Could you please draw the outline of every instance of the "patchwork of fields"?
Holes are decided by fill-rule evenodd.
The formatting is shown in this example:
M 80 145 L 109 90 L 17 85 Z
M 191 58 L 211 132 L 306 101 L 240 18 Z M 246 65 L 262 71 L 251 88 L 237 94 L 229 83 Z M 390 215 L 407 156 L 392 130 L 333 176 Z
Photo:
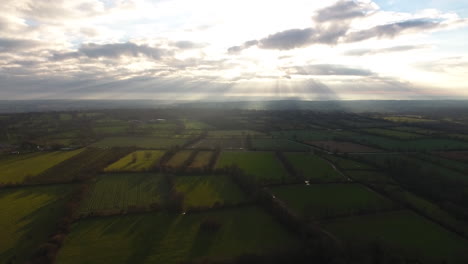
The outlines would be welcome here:
M 167 149 L 174 146 L 182 146 L 187 142 L 187 138 L 171 138 L 149 137 L 108 137 L 92 145 L 95 147 L 107 148 L 114 147 L 136 147 L 146 149 Z
M 430 263 L 468 263 L 468 141 L 461 121 L 440 120 L 432 116 L 385 114 L 386 115 L 278 111 L 273 115 L 268 111 L 242 111 L 236 116 L 197 109 L 190 113 L 179 109 L 159 110 L 138 115 L 140 110 L 46 113 L 0 117 L 0 122 L 7 123 L 6 130 L 0 130 L 0 241 L 0 263 L 27 263 L 31 260 L 41 263 L 174 263 L 277 263 L 321 263 L 323 259 L 336 261 L 331 263 Z M 33 131 L 27 134 L 13 134 L 20 129 Z M 305 257 L 306 261 L 296 261 L 295 257 Z M 11 148 L 12 141 L 17 148 Z

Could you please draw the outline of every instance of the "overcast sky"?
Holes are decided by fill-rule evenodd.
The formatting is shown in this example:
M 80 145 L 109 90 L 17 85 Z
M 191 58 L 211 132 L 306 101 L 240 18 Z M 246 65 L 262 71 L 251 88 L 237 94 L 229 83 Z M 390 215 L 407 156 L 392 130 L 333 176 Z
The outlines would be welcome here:
M 0 11 L 0 99 L 193 99 L 200 100 L 297 98 L 311 100 L 350 99 L 468 99 L 468 0 L 381 0 L 377 1 L 245 0 L 116 0 L 2 0 Z

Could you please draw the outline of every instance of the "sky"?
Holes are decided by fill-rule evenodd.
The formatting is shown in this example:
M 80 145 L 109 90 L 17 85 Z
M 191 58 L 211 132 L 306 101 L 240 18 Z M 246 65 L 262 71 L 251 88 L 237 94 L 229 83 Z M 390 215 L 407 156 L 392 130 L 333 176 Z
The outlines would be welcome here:
M 47 99 L 111 99 L 198 100 L 220 101 L 229 100 L 299 99 L 304 100 L 361 100 L 468 99 L 468 0 L 341 0 L 335 1 L 283 0 L 191 0 L 3 0 L 0 12 L 0 100 Z

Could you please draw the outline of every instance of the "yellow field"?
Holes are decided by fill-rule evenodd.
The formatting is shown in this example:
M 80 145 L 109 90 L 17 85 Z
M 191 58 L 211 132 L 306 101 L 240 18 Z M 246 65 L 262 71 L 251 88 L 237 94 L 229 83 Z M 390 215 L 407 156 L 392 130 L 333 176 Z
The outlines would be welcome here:
M 154 165 L 157 163 L 164 153 L 164 151 L 156 150 L 143 150 L 141 151 L 136 151 L 126 156 L 114 163 L 108 166 L 104 171 L 108 172 L 125 171 L 133 171 L 131 172 L 145 171 L 149 170 Z
M 77 149 L 79 150 L 69 151 L 41 152 L 35 153 L 12 155 L 6 157 L 0 161 L 0 183 L 22 183 L 27 178 L 36 176 L 48 169 L 82 152 L 85 149 Z

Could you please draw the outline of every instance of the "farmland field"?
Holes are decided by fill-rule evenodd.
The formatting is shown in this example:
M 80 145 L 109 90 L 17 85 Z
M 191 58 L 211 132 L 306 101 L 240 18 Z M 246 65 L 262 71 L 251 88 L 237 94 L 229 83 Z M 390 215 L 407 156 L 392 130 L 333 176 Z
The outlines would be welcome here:
M 462 161 L 468 161 L 468 151 L 448 151 L 446 152 L 442 152 L 436 153 L 439 155 L 446 158 L 451 159 Z
M 377 171 L 367 170 L 349 170 L 351 171 L 346 171 L 346 175 L 357 181 L 369 183 L 395 183 L 393 179 L 389 176 L 383 173 Z
M 339 152 L 343 153 L 348 152 L 380 152 L 381 150 L 362 145 L 350 142 L 330 141 L 308 141 L 307 144 L 315 146 L 328 151 L 335 152 Z
M 289 207 L 302 216 L 306 218 L 317 219 L 334 217 L 373 212 L 395 208 L 395 204 L 382 196 L 371 191 L 359 184 L 313 184 L 311 185 L 295 185 L 276 187 L 272 187 L 272 192 Z
M 228 177 L 220 175 L 214 175 L 212 176 L 205 175 L 201 176 L 189 176 L 177 177 L 175 180 L 175 187 L 177 191 L 184 194 L 184 208 L 197 208 L 201 207 L 206 208 L 213 207 L 215 204 L 220 205 L 235 205 L 246 201 L 247 199 L 244 194 Z
M 326 229 L 353 244 L 370 243 L 377 241 L 396 249 L 399 254 L 419 259 L 424 263 L 443 263 L 444 259 L 448 263 L 466 263 L 467 256 L 468 241 L 444 229 L 438 225 L 407 210 L 398 211 L 373 215 L 358 216 L 334 220 L 323 224 Z
M 205 138 L 196 143 L 189 147 L 191 148 L 208 149 L 218 149 L 216 148 L 225 149 L 234 149 L 232 150 L 244 149 L 245 147 L 243 138 Z
M 189 165 L 189 169 L 200 169 L 204 168 L 209 165 L 210 160 L 214 154 L 214 152 L 210 151 L 199 151 L 196 156 L 193 162 Z
M 414 139 L 424 137 L 421 135 L 408 132 L 392 130 L 387 129 L 375 128 L 369 128 L 367 129 L 363 129 L 362 131 L 373 134 L 395 138 L 400 139 L 406 140 L 407 139 Z
M 330 155 L 325 155 L 325 158 L 329 159 L 331 161 L 337 166 L 342 169 L 347 170 L 371 170 L 376 169 L 373 167 L 365 163 L 359 162 L 352 160 L 338 157 Z M 376 155 L 371 155 L 374 156 Z
M 256 131 L 248 130 L 212 130 L 208 132 L 208 136 L 210 137 L 217 138 L 223 138 L 240 137 L 244 137 L 248 135 L 255 136 L 263 136 L 264 134 L 260 132 Z
M 389 121 L 401 123 L 420 123 L 435 122 L 435 120 L 423 118 L 419 116 L 387 116 L 389 117 L 385 117 L 384 119 Z
M 169 148 L 173 146 L 181 146 L 186 143 L 187 139 L 183 138 L 170 138 L 148 137 L 108 137 L 92 145 L 95 147 L 103 147 L 101 148 L 110 147 L 129 147 L 134 146 L 139 148 L 150 149 L 165 149 Z
M 48 169 L 82 152 L 85 149 L 78 149 L 80 150 L 68 151 L 63 151 L 49 152 L 25 154 L 14 155 L 10 155 L 0 160 L 0 183 L 20 183 L 27 179 L 38 175 Z
M 253 138 L 252 141 L 252 148 L 255 150 L 269 150 L 273 151 L 277 150 L 290 151 L 309 151 L 310 149 L 309 147 L 303 144 L 299 143 L 287 139 L 283 139 L 261 138 Z
M 183 150 L 178 152 L 164 165 L 170 167 L 177 168 L 183 165 L 185 161 L 189 158 L 193 151 Z
M 154 150 L 147 150 L 143 151 L 136 151 L 124 157 L 118 161 L 108 166 L 104 171 L 108 172 L 123 171 L 146 171 L 150 169 L 155 165 L 156 165 L 159 160 L 164 153 L 164 151 Z
M 215 212 L 180 215 L 173 215 L 162 213 L 86 220 L 76 223 L 73 228 L 57 258 L 57 263 L 89 263 L 158 263 L 173 264 L 189 260 L 197 260 L 204 258 L 223 260 L 246 254 L 262 254 L 295 249 L 300 245 L 294 236 L 287 232 L 260 208 L 252 207 L 242 208 Z M 213 219 L 220 224 L 220 229 L 215 232 L 203 231 L 199 226 L 207 219 Z
M 288 174 L 282 165 L 272 152 L 234 152 L 226 151 L 221 153 L 220 157 L 215 168 L 221 168 L 233 165 L 236 165 L 248 174 L 253 176 L 259 183 L 275 183 L 288 181 Z
M 0 263 L 8 263 L 10 259 L 16 263 L 24 263 L 30 257 L 33 250 L 46 241 L 48 237 L 55 229 L 58 217 L 60 217 L 64 210 L 63 206 L 69 193 L 73 187 L 72 185 L 55 185 L 57 186 L 37 187 L 27 187 L 19 189 L 3 190 L 0 191 L 0 225 L 1 232 L 0 247 Z
M 333 168 L 329 162 L 323 159 L 316 155 L 307 153 L 285 153 L 285 155 L 299 175 L 313 182 L 326 182 L 345 181 L 346 179 L 338 172 Z
M 81 207 L 80 213 L 86 214 L 96 212 L 118 212 L 121 210 L 126 210 L 131 207 L 148 208 L 153 204 L 161 204 L 165 201 L 168 190 L 167 186 L 162 179 L 162 175 L 150 174 L 122 174 L 107 174 L 99 176 L 96 181 L 91 187 Z

